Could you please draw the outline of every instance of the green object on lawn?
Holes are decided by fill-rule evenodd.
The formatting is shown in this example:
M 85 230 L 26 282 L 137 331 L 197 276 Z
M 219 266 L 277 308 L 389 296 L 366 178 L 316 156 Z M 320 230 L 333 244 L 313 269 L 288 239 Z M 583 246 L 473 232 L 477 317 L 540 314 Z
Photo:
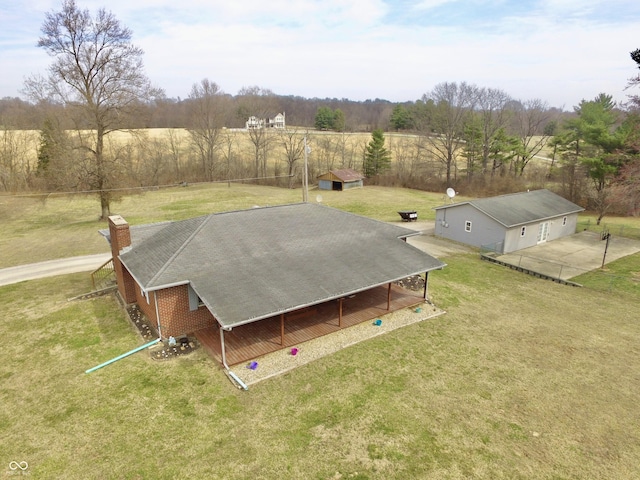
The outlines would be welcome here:
M 130 351 L 116 357 L 108 361 L 89 369 L 85 371 L 86 374 L 90 373 L 101 368 L 117 361 L 137 352 L 147 348 L 159 342 L 162 339 L 158 338 L 146 344 L 136 348 Z

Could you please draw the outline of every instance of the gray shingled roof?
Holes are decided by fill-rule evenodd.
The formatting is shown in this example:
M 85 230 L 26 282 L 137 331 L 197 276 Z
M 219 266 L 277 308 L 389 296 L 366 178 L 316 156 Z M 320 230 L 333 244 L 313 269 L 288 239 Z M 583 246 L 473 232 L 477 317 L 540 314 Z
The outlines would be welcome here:
M 442 268 L 446 264 L 401 240 L 418 232 L 412 230 L 340 211 L 329 207 L 313 204 L 295 204 L 215 214 L 167 224 L 151 236 L 120 255 L 121 261 L 145 290 L 154 290 L 188 282 L 223 327 L 233 327 L 282 313 L 362 291 L 416 274 Z
M 585 209 L 546 189 L 538 190 L 479 199 L 437 207 L 436 210 L 446 208 L 455 207 L 460 205 L 469 204 L 508 228 L 565 215 L 579 212 Z

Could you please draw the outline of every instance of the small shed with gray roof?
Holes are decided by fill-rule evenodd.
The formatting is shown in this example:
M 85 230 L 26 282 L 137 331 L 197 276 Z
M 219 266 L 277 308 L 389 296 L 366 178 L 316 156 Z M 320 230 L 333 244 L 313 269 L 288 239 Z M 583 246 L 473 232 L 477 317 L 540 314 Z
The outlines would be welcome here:
M 566 236 L 574 234 L 578 215 L 583 208 L 546 189 L 537 190 L 454 203 L 436 207 L 435 235 L 473 246 L 485 248 L 501 253 L 508 253 Z
M 330 190 L 341 191 L 352 188 L 363 187 L 363 182 L 364 176 L 358 172 L 352 169 L 340 169 L 336 170 L 331 170 L 324 174 L 317 177 L 319 189 L 324 190 Z
M 407 243 L 406 238 L 420 232 L 351 214 L 322 205 L 304 203 L 213 214 L 186 220 L 129 229 L 127 222 L 120 216 L 109 217 L 109 235 L 120 294 L 127 303 L 137 303 L 163 338 L 176 337 L 217 325 L 222 341 L 226 331 L 271 318 L 281 316 L 284 336 L 284 315 L 331 301 L 338 301 L 341 309 L 343 299 L 386 285 L 391 296 L 391 283 L 416 275 L 425 275 L 424 299 L 427 295 L 428 272 L 445 267 L 444 263 Z M 224 340 L 222 350 L 224 364 Z

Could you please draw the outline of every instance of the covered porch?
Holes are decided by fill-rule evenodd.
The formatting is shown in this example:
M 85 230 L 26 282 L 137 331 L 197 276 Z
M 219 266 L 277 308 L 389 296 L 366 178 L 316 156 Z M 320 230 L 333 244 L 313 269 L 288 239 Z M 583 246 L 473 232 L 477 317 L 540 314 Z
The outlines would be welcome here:
M 298 345 L 303 342 L 347 328 L 354 325 L 373 320 L 382 315 L 424 302 L 426 296 L 420 292 L 412 291 L 393 284 L 388 284 L 347 297 L 327 302 L 240 326 L 224 332 L 224 345 L 227 364 L 234 365 L 252 360 L 278 350 Z M 217 324 L 193 333 L 206 351 L 219 362 L 223 362 L 220 330 Z

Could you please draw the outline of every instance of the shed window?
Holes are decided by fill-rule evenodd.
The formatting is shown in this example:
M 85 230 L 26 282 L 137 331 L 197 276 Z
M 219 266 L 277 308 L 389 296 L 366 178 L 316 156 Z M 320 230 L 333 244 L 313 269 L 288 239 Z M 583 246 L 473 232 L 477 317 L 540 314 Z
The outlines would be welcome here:
M 562 226 L 566 226 L 567 222 L 567 216 L 564 216 L 562 222 Z
M 470 221 L 466 221 L 465 224 L 465 232 L 471 232 L 472 228 L 472 222 Z
M 521 234 L 520 232 L 521 237 L 525 237 L 526 233 L 526 226 L 522 226 L 524 227 L 521 227 Z

